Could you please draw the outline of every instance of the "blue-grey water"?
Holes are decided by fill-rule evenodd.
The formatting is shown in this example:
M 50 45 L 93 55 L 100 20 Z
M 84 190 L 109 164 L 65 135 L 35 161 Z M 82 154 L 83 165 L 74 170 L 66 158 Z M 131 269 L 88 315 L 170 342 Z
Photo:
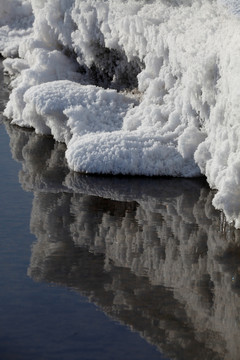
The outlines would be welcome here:
M 83 249 L 74 249 L 69 238 L 65 238 L 64 229 L 60 228 L 57 241 L 61 244 L 65 242 L 66 250 L 59 254 L 53 254 L 53 258 L 44 259 L 48 265 L 53 267 L 52 279 L 37 283 L 27 274 L 32 254 L 32 247 L 37 241 L 36 237 L 31 233 L 29 227 L 34 193 L 23 190 L 19 182 L 18 175 L 22 167 L 19 163 L 12 159 L 9 144 L 10 139 L 6 131 L 6 127 L 14 136 L 26 138 L 31 137 L 32 133 L 28 131 L 9 127 L 6 122 L 0 124 L 0 164 L 1 168 L 0 185 L 0 197 L 1 201 L 0 214 L 0 360 L 35 360 L 62 359 L 66 360 L 81 359 L 144 359 L 150 358 L 157 359 L 162 358 L 157 351 L 136 333 L 105 315 L 103 310 L 89 301 L 85 294 L 81 294 L 81 284 L 89 281 L 89 291 L 94 293 L 99 287 L 98 281 L 103 275 L 102 262 L 103 256 L 93 256 Z M 12 151 L 16 151 L 18 155 L 23 151 L 22 144 L 16 143 L 19 139 L 11 139 Z M 52 203 L 59 195 L 42 193 L 47 197 L 47 207 L 51 207 Z M 79 261 L 84 263 L 74 272 L 67 271 Z M 54 146 L 52 139 L 43 139 L 43 144 L 50 147 Z M 81 279 L 87 275 L 87 271 L 94 274 L 97 278 Z M 0 90 L 2 97 L 7 98 L 6 88 Z M 71 285 L 71 281 L 80 283 L 79 290 L 77 283 L 75 291 Z M 44 146 L 38 155 L 42 160 Z M 41 226 L 41 218 L 37 226 Z M 51 219 L 50 223 L 58 220 Z M 37 140 L 41 141 L 40 136 Z
M 69 171 L 64 158 L 65 145 L 54 142 L 51 137 L 38 136 L 32 131 L 11 126 L 8 120 L 1 117 L 0 134 L 0 201 L 0 360 L 7 360 L 78 360 L 119 359 L 235 360 L 239 359 L 240 313 L 240 232 L 226 223 L 222 214 L 214 210 L 211 204 L 213 196 L 204 179 L 187 180 L 181 179 L 98 177 L 77 174 Z M 0 87 L 0 113 L 4 107 L 9 94 L 1 72 Z

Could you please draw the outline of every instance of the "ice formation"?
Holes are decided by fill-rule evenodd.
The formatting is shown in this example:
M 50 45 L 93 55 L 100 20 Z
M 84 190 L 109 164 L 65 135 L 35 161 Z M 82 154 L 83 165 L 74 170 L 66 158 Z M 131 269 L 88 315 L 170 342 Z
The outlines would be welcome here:
M 1 9 L 0 20 L 0 51 L 6 59 L 3 65 L 12 77 L 12 93 L 4 114 L 15 124 L 34 128 L 38 134 L 52 134 L 55 139 L 67 143 L 66 157 L 70 168 L 78 172 L 141 175 L 165 175 L 187 177 L 205 175 L 210 186 L 218 191 L 212 203 L 215 207 L 224 211 L 228 221 L 234 221 L 236 226 L 240 228 L 240 162 L 239 91 L 240 71 L 239 43 L 240 37 L 240 2 L 236 0 L 142 0 L 116 1 L 83 0 L 0 0 Z

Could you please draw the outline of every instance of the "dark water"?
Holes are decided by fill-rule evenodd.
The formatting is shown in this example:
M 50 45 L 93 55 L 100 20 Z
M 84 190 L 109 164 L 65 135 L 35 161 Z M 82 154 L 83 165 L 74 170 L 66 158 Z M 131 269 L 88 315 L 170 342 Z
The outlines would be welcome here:
M 213 195 L 204 180 L 93 177 L 71 173 L 65 164 L 63 144 L 54 143 L 51 138 L 38 136 L 31 131 L 10 126 L 5 119 L 0 127 L 0 162 L 1 166 L 0 189 L 1 208 L 0 257 L 0 359 L 82 360 L 115 359 L 167 359 L 188 360 L 217 359 L 238 360 L 240 351 L 239 339 L 240 333 L 240 233 L 225 223 L 223 216 L 212 208 L 211 202 Z M 3 100 L 6 92 L 3 87 L 0 94 Z

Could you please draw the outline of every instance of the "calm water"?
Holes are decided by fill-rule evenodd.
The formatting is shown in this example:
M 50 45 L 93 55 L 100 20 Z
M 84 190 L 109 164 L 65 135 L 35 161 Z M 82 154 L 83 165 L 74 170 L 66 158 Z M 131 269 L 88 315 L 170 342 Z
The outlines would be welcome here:
M 202 180 L 93 177 L 75 174 L 68 170 L 64 157 L 64 145 L 54 143 L 51 138 L 38 136 L 30 131 L 10 126 L 5 119 L 0 126 L 0 162 L 1 166 L 0 189 L 1 208 L 0 245 L 0 359 L 24 360 L 123 359 L 235 360 L 239 359 L 240 313 L 240 233 L 224 223 L 224 218 L 211 205 L 213 194 Z M 6 96 L 6 89 L 2 86 L 0 105 L 2 109 Z

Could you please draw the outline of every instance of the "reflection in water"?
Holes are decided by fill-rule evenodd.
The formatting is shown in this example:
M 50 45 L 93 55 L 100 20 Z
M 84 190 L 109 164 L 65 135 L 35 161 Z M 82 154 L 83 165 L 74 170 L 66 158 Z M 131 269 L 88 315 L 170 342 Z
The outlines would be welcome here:
M 38 241 L 33 245 L 31 260 L 28 273 L 34 280 L 58 283 L 71 287 L 85 295 L 111 317 L 129 326 L 159 348 L 165 355 L 175 359 L 238 359 L 240 351 L 239 339 L 240 333 L 240 232 L 225 223 L 221 213 L 215 211 L 211 204 L 213 195 L 203 180 L 128 178 L 95 177 L 71 173 L 65 165 L 63 144 L 54 143 L 51 138 L 38 136 L 30 131 L 15 128 L 5 124 L 10 137 L 13 157 L 22 163 L 22 170 L 19 175 L 21 184 L 25 190 L 35 192 L 31 220 L 31 229 Z
M 9 96 L 9 91 L 8 86 L 9 82 L 9 78 L 3 74 L 3 68 L 1 56 L 0 57 L 0 122 L 2 122 L 3 118 L 3 117 L 2 113 L 7 103 Z

